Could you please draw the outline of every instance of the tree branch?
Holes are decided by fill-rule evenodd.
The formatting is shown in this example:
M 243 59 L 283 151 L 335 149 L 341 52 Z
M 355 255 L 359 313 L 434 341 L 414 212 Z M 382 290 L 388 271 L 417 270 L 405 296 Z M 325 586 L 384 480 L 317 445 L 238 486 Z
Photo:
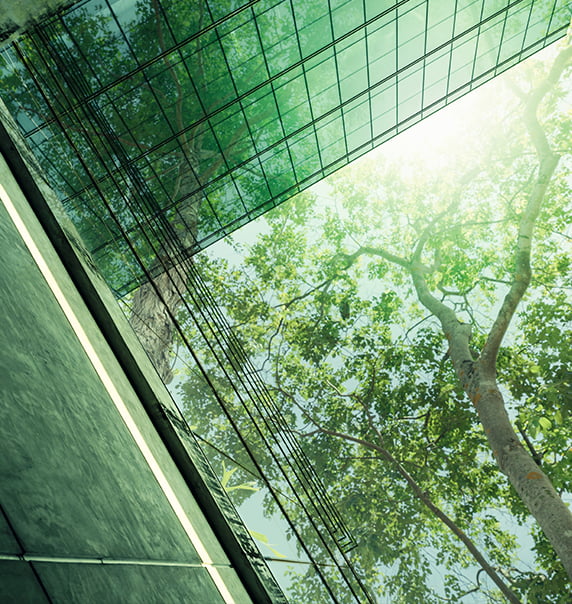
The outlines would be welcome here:
M 527 289 L 531 279 L 530 259 L 534 227 L 550 182 L 559 160 L 559 156 L 551 150 L 547 137 L 538 120 L 537 113 L 540 102 L 555 84 L 572 58 L 572 46 L 569 46 L 559 53 L 548 75 L 529 95 L 525 104 L 524 121 L 540 162 L 537 177 L 520 220 L 514 263 L 512 283 L 490 331 L 481 355 L 481 365 L 484 370 L 493 373 L 499 349 L 514 314 Z
M 410 268 L 410 262 L 405 259 L 382 248 L 376 247 L 367 246 L 363 246 L 355 253 L 360 255 L 365 254 L 377 256 L 382 258 L 388 261 L 398 265 L 409 270 Z
M 511 604 L 522 604 L 519 599 L 495 570 L 487 561 L 467 534 L 459 528 L 453 520 L 431 501 L 429 495 L 425 492 L 397 459 L 384 447 L 366 440 L 323 427 L 305 410 L 301 408 L 301 410 L 311 423 L 316 427 L 316 431 L 325 434 L 358 444 L 366 448 L 377 452 L 383 458 L 394 466 L 399 474 L 406 482 L 416 497 L 444 524 L 458 537 L 478 563 L 496 585 Z M 381 436 L 376 427 L 375 432 Z

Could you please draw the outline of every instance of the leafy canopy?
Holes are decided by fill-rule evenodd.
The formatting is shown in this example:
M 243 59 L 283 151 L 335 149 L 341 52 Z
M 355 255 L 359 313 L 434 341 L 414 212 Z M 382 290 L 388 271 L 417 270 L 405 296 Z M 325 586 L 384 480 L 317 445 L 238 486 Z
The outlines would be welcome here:
M 409 257 L 422 236 L 426 238 L 423 255 L 429 287 L 474 329 L 471 344 L 478 354 L 512 276 L 514 243 L 518 222 L 538 166 L 512 90 L 532 87 L 544 70 L 538 61 L 510 74 L 503 84 L 483 89 L 478 97 L 466 97 L 460 118 L 452 110 L 418 128 L 329 179 L 327 183 L 268 214 L 265 225 L 233 245 L 242 259 L 234 263 L 203 256 L 199 265 L 243 346 L 258 366 L 359 544 L 351 556 L 375 592 L 396 602 L 470 601 L 470 593 L 484 593 L 490 601 L 503 601 L 496 588 L 482 576 L 463 544 L 423 502 L 422 494 L 448 515 L 459 530 L 468 535 L 517 594 L 531 602 L 563 602 L 570 585 L 541 532 L 532 528 L 533 552 L 526 549 L 530 519 L 521 501 L 497 469 L 473 407 L 458 382 L 450 362 L 440 324 L 420 305 L 409 277 L 398 260 Z M 571 308 L 570 219 L 570 92 L 566 87 L 556 90 L 543 106 L 541 119 L 548 138 L 562 156 L 538 220 L 533 254 L 533 282 L 499 354 L 498 376 L 513 421 L 526 444 L 560 492 L 571 493 L 572 459 L 569 449 Z M 183 380 L 182 393 L 190 419 L 204 437 L 240 460 L 240 450 L 196 372 L 190 370 Z M 319 601 L 319 586 L 311 580 L 294 576 L 290 587 L 301 601 Z M 307 542 L 319 552 L 319 543 L 306 526 Z M 363 447 L 369 442 L 383 442 L 383 452 Z M 229 399 L 233 395 L 221 376 L 218 385 Z M 209 369 L 216 380 L 219 369 L 213 364 Z M 404 473 L 418 486 L 417 493 Z

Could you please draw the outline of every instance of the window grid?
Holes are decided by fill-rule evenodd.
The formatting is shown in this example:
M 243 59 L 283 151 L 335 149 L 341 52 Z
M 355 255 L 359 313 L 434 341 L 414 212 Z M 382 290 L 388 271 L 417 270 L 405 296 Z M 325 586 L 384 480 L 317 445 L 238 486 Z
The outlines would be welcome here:
M 137 25 L 119 18 L 108 0 L 105 6 L 112 23 L 109 34 L 128 55 L 121 58 L 121 66 L 129 66 L 129 71 L 120 75 L 100 72 L 62 15 L 58 32 L 75 51 L 87 73 L 81 97 L 63 105 L 48 73 L 36 74 L 59 118 L 67 120 L 80 105 L 92 104 L 107 118 L 124 151 L 125 159 L 96 174 L 100 187 L 121 176 L 121 170 L 137 170 L 159 200 L 156 206 L 169 215 L 177 214 L 177 205 L 197 195 L 202 199 L 195 252 L 316 181 L 482 83 L 565 33 L 569 18 L 562 0 L 532 0 L 452 2 L 453 14 L 426 0 L 403 0 L 386 9 L 372 12 L 373 3 L 360 0 L 324 3 L 298 0 L 251 1 L 225 14 L 221 4 L 199 0 L 206 23 L 200 28 L 196 18 L 187 33 L 179 30 L 175 5 L 163 0 L 156 2 L 165 45 L 136 49 Z M 62 182 L 55 186 L 72 212 L 94 201 L 83 175 L 70 180 L 48 155 L 44 133 L 57 144 L 55 120 L 43 111 L 42 120 L 19 118 L 32 147 Z M 183 124 L 178 122 L 179 98 L 167 94 L 174 72 L 186 90 Z M 191 174 L 194 185 L 179 196 L 175 183 L 182 170 Z M 132 96 L 151 104 L 156 110 L 128 115 Z M 209 74 L 195 67 L 202 51 L 212 58 Z M 203 155 L 199 161 L 186 148 L 187 140 L 198 141 Z M 99 253 L 118 243 L 114 234 L 94 248 Z M 393 71 L 380 74 L 384 55 L 393 60 Z M 232 45 L 237 36 L 255 52 L 251 53 Z M 271 35 L 273 23 L 280 38 L 274 43 Z M 394 36 L 395 48 L 383 46 Z M 129 281 L 123 290 L 127 291 L 137 283 Z M 78 8 L 66 14 L 78 18 Z M 408 21 L 412 38 L 403 26 Z M 549 19 L 541 16 L 549 6 Z M 286 52 L 289 65 L 280 56 Z

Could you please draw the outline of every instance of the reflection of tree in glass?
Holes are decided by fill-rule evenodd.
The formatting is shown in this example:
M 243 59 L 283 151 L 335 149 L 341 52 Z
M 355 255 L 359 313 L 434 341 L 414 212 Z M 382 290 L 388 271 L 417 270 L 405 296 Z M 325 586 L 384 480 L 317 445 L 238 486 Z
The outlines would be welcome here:
M 280 11 L 266 10 L 255 26 L 250 11 L 238 11 L 236 18 L 211 27 L 215 20 L 234 11 L 233 3 L 154 1 L 115 5 L 115 13 L 92 2 L 63 16 L 26 37 L 9 53 L 3 83 L 5 101 L 29 133 L 38 125 L 44 126 L 29 138 L 45 170 L 113 289 L 121 293 L 145 279 L 111 212 L 129 234 L 130 244 L 153 273 L 163 272 L 154 283 L 142 286 L 132 299 L 133 323 L 164 380 L 170 381 L 171 314 L 179 305 L 180 293 L 188 280 L 186 263 L 179 261 L 196 248 L 196 243 L 225 226 L 247 218 L 246 213 L 255 209 L 259 214 L 267 200 L 294 184 L 289 156 L 283 145 L 273 150 L 262 169 L 256 152 L 278 142 L 285 133 L 277 114 L 277 98 L 269 84 L 241 103 L 230 103 L 265 79 L 276 64 L 267 64 L 261 50 L 261 42 L 272 56 L 271 34 L 286 37 Z M 311 156 L 304 138 L 292 147 L 304 156 Z M 168 273 L 158 270 L 161 264 L 172 268 L 175 256 L 179 265 Z M 246 124 L 245 115 L 258 127 Z M 216 183 L 200 191 L 213 178 Z M 275 88 L 286 91 L 286 83 Z

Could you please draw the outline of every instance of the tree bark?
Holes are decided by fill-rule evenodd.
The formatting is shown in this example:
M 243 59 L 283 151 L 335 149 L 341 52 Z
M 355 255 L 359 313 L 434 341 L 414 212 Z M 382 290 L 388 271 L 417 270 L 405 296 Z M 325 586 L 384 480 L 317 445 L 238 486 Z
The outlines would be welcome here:
M 175 267 L 164 272 L 149 282 L 145 283 L 135 292 L 132 302 L 130 318 L 130 322 L 143 347 L 162 380 L 166 384 L 170 383 L 173 378 L 171 353 L 173 344 L 175 328 L 173 318 L 176 314 L 182 302 L 181 295 L 186 284 L 185 271 L 181 271 L 179 267 Z
M 549 479 L 521 443 L 513 428 L 507 413 L 502 394 L 499 389 L 495 376 L 489 372 L 483 371 L 478 361 L 474 364 L 472 380 L 470 378 L 467 391 L 476 409 L 491 449 L 500 469 L 508 478 L 518 494 L 543 531 L 561 560 L 568 575 L 572 578 L 572 514 L 555 490 Z

